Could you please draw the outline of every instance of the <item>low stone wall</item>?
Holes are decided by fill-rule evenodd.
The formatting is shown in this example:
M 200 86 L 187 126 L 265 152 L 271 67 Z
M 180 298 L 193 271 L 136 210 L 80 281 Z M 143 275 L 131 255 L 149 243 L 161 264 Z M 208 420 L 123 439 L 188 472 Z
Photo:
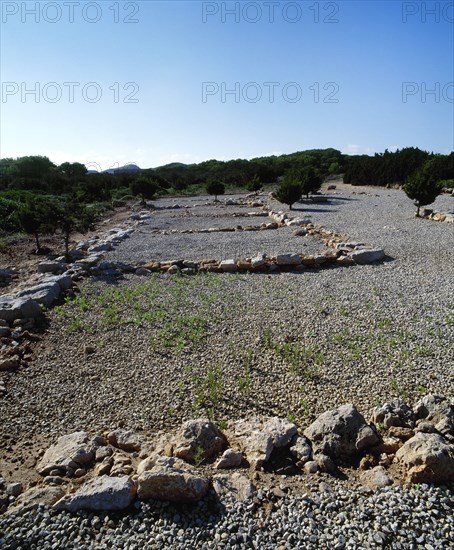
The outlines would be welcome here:
M 342 467 L 342 474 L 358 475 L 363 487 L 374 490 L 400 482 L 425 483 L 446 483 L 454 480 L 454 406 L 447 398 L 437 395 L 427 395 L 412 408 L 398 398 L 375 408 L 369 423 L 352 403 L 325 412 L 304 430 L 288 420 L 276 417 L 255 417 L 230 423 L 222 429 L 208 418 L 186 421 L 176 433 L 161 433 L 149 438 L 123 428 L 93 436 L 84 431 L 61 436 L 44 454 L 36 466 L 42 482 L 27 489 L 20 483 L 7 484 L 0 479 L 0 512 L 35 506 L 41 501 L 57 510 L 75 511 L 82 510 L 121 510 L 129 507 L 136 500 L 161 500 L 181 503 L 199 501 L 212 488 L 221 495 L 227 492 L 239 500 L 248 500 L 254 496 L 258 471 L 279 475 L 309 476 L 321 473 L 336 475 Z M 267 481 L 273 483 L 273 476 Z

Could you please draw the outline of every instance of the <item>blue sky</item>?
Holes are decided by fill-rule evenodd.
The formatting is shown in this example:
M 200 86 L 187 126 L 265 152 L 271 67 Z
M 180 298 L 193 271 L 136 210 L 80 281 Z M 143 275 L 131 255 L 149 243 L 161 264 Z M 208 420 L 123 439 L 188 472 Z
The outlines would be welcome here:
M 452 1 L 424 2 L 377 1 L 215 2 L 153 0 L 129 2 L 109 0 L 64 2 L 60 1 L 22 2 L 2 1 L 1 40 L 1 157 L 43 154 L 55 162 L 78 161 L 103 169 L 133 161 L 144 168 L 177 161 L 190 163 L 210 159 L 248 158 L 315 148 L 333 147 L 348 153 L 371 153 L 410 145 L 445 154 L 454 149 L 454 5 Z

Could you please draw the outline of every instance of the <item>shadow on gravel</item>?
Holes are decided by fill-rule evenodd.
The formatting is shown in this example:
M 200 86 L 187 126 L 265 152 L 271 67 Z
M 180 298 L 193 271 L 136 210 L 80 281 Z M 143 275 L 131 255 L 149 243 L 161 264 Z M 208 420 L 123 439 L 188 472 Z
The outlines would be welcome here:
M 306 208 L 296 209 L 294 207 L 293 211 L 297 211 L 298 210 L 301 212 L 307 212 L 326 213 L 330 213 L 339 211 L 337 209 L 329 208 L 310 208 L 304 207 Z
M 195 503 L 175 503 L 167 501 L 159 501 L 155 500 L 143 501 L 137 500 L 127 509 L 117 512 L 103 512 L 98 514 L 102 520 L 105 515 L 116 524 L 121 523 L 129 523 L 131 520 L 140 521 L 144 518 L 151 519 L 157 522 L 163 520 L 166 525 L 174 525 L 185 530 L 195 530 L 199 531 L 200 542 L 210 539 L 210 532 L 219 523 L 223 521 L 227 513 L 226 507 L 215 490 L 211 488 L 207 496 Z M 76 514 L 84 519 L 88 516 L 87 512 L 82 511 Z M 231 486 L 229 490 L 231 493 Z

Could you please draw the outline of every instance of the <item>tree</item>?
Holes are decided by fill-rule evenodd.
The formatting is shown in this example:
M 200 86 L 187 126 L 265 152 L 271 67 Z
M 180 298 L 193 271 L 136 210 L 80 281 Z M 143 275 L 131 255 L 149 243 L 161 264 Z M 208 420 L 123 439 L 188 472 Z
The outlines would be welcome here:
M 87 169 L 85 165 L 77 162 L 73 163 L 66 162 L 61 164 L 57 169 L 73 181 L 84 178 L 87 173 Z
M 55 208 L 55 214 L 54 214 L 57 227 L 61 229 L 64 238 L 65 252 L 68 256 L 69 248 L 69 240 L 70 234 L 76 231 L 84 233 L 92 226 L 94 219 L 93 213 L 83 204 L 79 202 L 72 196 L 61 201 Z
M 302 194 L 302 185 L 298 177 L 293 173 L 287 173 L 284 177 L 277 190 L 276 195 L 276 199 L 280 202 L 288 205 L 290 209 L 292 209 L 292 205 L 300 199 Z
M 130 189 L 133 196 L 141 196 L 141 204 L 145 205 L 145 201 L 153 199 L 158 191 L 159 187 L 158 183 L 152 178 L 143 176 L 139 176 L 139 177 L 130 183 Z
M 305 194 L 308 198 L 309 194 L 314 193 L 320 189 L 322 183 L 322 179 L 317 171 L 311 166 L 309 166 L 301 170 L 297 177 L 299 177 L 302 187 L 302 194 Z
M 29 200 L 20 206 L 17 212 L 17 219 L 20 226 L 26 233 L 35 237 L 36 245 L 36 252 L 38 255 L 41 251 L 39 236 L 40 233 L 52 233 L 55 229 L 54 209 L 51 202 L 47 200 L 38 198 L 34 200 Z
M 20 157 L 11 163 L 8 171 L 12 176 L 22 178 L 30 178 L 39 179 L 44 177 L 55 170 L 56 166 L 50 161 L 48 157 L 40 156 L 28 156 L 24 157 Z
M 224 183 L 215 181 L 212 181 L 207 184 L 206 189 L 207 193 L 215 196 L 215 202 L 217 202 L 217 196 L 219 195 L 223 195 L 225 192 L 225 187 Z
M 433 203 L 442 190 L 442 184 L 432 172 L 432 161 L 427 161 L 421 169 L 417 170 L 413 175 L 409 177 L 403 188 L 408 197 L 412 199 L 417 208 L 416 216 L 420 217 L 420 207 Z

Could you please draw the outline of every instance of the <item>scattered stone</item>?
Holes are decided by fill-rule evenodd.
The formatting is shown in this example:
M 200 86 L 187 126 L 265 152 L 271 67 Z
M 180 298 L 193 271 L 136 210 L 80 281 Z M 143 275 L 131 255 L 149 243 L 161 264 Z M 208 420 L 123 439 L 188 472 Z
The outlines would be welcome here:
M 140 267 L 135 270 L 135 274 L 138 276 L 149 276 L 151 273 L 152 272 L 148 269 L 144 267 Z
M 410 428 L 406 428 L 402 427 L 393 426 L 389 428 L 388 433 L 390 437 L 398 438 L 399 439 L 403 441 L 407 441 L 409 439 L 414 436 L 414 430 Z
M 382 260 L 385 256 L 384 250 L 380 249 L 365 249 L 361 250 L 356 250 L 350 253 L 350 256 L 353 261 L 358 264 L 366 264 L 376 262 Z
M 38 264 L 37 268 L 39 273 L 53 273 L 62 272 L 65 268 L 65 267 L 64 263 L 60 262 L 52 261 L 46 261 Z
M 388 473 L 383 466 L 377 466 L 373 468 L 362 472 L 360 478 L 361 483 L 365 486 L 373 490 L 377 490 L 393 484 L 393 479 Z
M 314 459 L 317 464 L 319 471 L 325 473 L 334 473 L 337 469 L 337 468 L 334 462 L 330 457 L 326 455 L 321 453 L 317 453 L 314 457 Z
M 375 430 L 369 425 L 365 425 L 359 430 L 356 442 L 356 448 L 360 451 L 371 447 L 379 443 L 379 438 Z
M 19 356 L 13 356 L 8 358 L 2 359 L 0 357 L 0 371 L 12 370 L 18 368 L 20 364 L 20 360 Z
M 301 468 L 307 462 L 312 459 L 312 448 L 310 442 L 306 437 L 302 436 L 298 436 L 293 444 L 290 448 L 291 454 L 296 457 L 297 461 L 297 466 Z
M 317 462 L 313 461 L 309 461 L 304 464 L 304 469 L 305 473 L 310 474 L 314 474 L 318 472 L 319 470 L 319 468 Z
M 56 282 L 48 281 L 50 282 L 44 282 L 35 286 L 26 289 L 19 292 L 16 296 L 19 298 L 28 298 L 46 307 L 50 307 L 54 301 L 56 301 L 60 295 L 61 291 L 60 285 Z M 23 316 L 29 316 L 28 314 Z
M 28 296 L 17 297 L 7 296 L 5 295 L 0 297 L 0 319 L 10 322 L 14 321 L 15 319 L 30 318 L 34 319 L 42 316 L 42 310 L 38 302 Z
M 273 445 L 276 448 L 280 448 L 288 446 L 297 433 L 297 426 L 288 420 L 277 417 L 272 417 L 267 419 L 263 422 L 262 431 L 271 436 Z
M 255 491 L 255 487 L 246 476 L 238 473 L 234 473 L 230 475 L 215 475 L 212 481 L 214 490 L 220 497 L 227 496 L 233 496 L 237 501 L 244 502 L 252 498 Z
M 229 469 L 238 467 L 242 464 L 243 457 L 242 453 L 231 448 L 227 448 L 224 452 L 221 457 L 215 465 L 215 469 Z
M 16 497 L 20 495 L 22 493 L 23 489 L 22 483 L 12 483 L 6 486 L 6 493 L 11 496 Z

